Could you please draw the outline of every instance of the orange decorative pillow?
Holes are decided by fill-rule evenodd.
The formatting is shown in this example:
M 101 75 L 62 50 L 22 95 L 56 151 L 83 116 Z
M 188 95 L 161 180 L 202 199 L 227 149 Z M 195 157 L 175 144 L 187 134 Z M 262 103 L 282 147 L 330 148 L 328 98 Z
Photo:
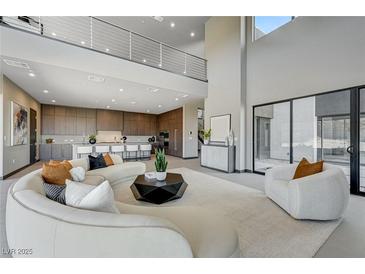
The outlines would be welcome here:
M 46 183 L 51 184 L 64 185 L 66 180 L 67 179 L 72 180 L 72 177 L 70 173 L 67 169 L 66 165 L 60 164 L 56 165 L 46 164 L 47 163 L 43 164 L 42 176 Z
M 49 163 L 49 165 L 58 165 L 60 164 L 65 165 L 65 166 L 68 171 L 72 169 L 73 167 L 72 165 L 69 161 L 65 160 L 61 161 L 63 162 L 56 160 L 50 160 Z
M 112 159 L 109 154 L 110 153 L 106 153 L 103 157 L 104 157 L 104 160 L 107 166 L 115 165 L 114 164 L 114 163 Z
M 315 163 L 309 163 L 306 158 L 303 158 L 298 165 L 295 172 L 293 179 L 296 179 L 311 175 L 322 172 L 323 170 L 323 165 L 324 161 L 323 160 Z

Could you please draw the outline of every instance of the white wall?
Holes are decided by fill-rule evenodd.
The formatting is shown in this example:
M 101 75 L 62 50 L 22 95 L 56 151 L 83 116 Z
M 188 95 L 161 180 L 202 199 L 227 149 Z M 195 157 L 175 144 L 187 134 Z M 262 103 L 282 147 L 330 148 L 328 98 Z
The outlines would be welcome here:
M 3 149 L 3 175 L 6 175 L 29 164 L 30 160 L 30 150 L 29 141 L 27 145 L 11 146 L 11 101 L 14 101 L 21 105 L 25 106 L 29 110 L 31 108 L 37 111 L 37 117 L 41 117 L 41 108 L 40 104 L 23 90 L 17 86 L 7 78 L 4 75 L 3 82 L 3 134 L 4 138 Z M 39 144 L 40 138 L 40 119 L 37 119 L 37 141 Z M 28 127 L 29 125 L 30 114 L 28 111 Z M 29 129 L 28 131 L 28 142 L 29 140 Z
M 0 180 L 3 176 L 3 137 L 4 139 L 3 130 L 3 85 L 3 67 L 2 69 L 3 63 L 1 59 L 0 61 L 0 107 L 1 105 L 0 112 Z M 0 30 L 0 57 L 2 54 L 2 46 L 3 42 L 2 37 L 2 33 Z
M 365 17 L 298 17 L 292 22 L 287 24 L 254 42 L 248 40 L 247 51 L 247 117 L 246 121 L 248 133 L 245 137 L 247 150 L 246 157 L 247 163 L 246 168 L 252 169 L 252 106 L 257 104 L 270 102 L 295 97 L 344 88 L 352 86 L 365 84 L 365 38 L 362 34 L 365 28 Z M 252 30 L 251 18 L 247 17 L 247 37 L 252 37 L 251 28 Z
M 196 100 L 198 101 L 191 102 L 183 106 L 183 158 L 189 158 L 198 157 L 198 108 L 204 108 L 204 100 Z
M 244 122 L 245 112 L 244 103 L 245 97 L 244 95 L 245 91 L 242 82 L 245 76 L 245 64 L 241 62 L 245 55 L 245 37 L 244 33 L 245 27 L 245 22 L 239 17 L 213 17 L 207 21 L 205 28 L 205 53 L 208 60 L 208 96 L 205 101 L 205 128 L 210 129 L 210 117 L 216 115 L 231 114 L 232 118 L 231 125 L 235 136 L 236 154 L 236 169 L 240 170 L 244 169 L 244 139 L 239 138 L 245 133 Z

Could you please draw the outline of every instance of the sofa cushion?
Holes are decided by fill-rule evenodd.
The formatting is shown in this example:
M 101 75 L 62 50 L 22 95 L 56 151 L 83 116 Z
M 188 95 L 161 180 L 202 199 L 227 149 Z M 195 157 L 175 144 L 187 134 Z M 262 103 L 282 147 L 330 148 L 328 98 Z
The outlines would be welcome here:
M 94 176 L 96 175 L 104 177 L 106 181 L 107 180 L 112 184 L 116 181 L 126 177 L 135 176 L 139 175 L 144 173 L 145 167 L 146 166 L 142 163 L 136 162 L 127 162 L 129 163 L 125 163 L 117 165 L 110 166 L 106 168 L 104 168 L 93 170 L 88 171 L 87 174 L 89 176 Z
M 324 161 L 323 160 L 315 163 L 309 163 L 306 158 L 303 158 L 298 165 L 295 172 L 293 179 L 298 179 L 303 177 L 312 175 L 323 171 L 323 165 Z
M 93 175 L 95 176 L 90 175 L 86 175 L 84 180 L 81 182 L 85 184 L 92 185 L 96 186 L 100 184 L 106 180 L 103 176 Z
M 71 170 L 73 167 L 71 163 L 69 161 L 65 160 L 61 161 L 55 160 L 50 160 L 49 163 L 49 165 L 57 165 L 61 164 L 66 165 L 64 166 L 68 169 L 66 170 Z
M 109 154 L 109 156 L 110 156 L 112 160 L 114 165 L 123 164 L 123 161 L 122 157 L 116 154 Z
M 62 204 L 66 204 L 65 201 L 65 193 L 66 185 L 57 185 L 53 184 L 43 183 L 45 193 L 47 198 L 51 199 Z
M 68 171 L 66 166 L 62 164 L 54 165 L 50 165 L 45 163 L 44 165 L 43 163 L 42 175 L 43 179 L 49 184 L 54 184 L 61 185 L 65 184 L 66 179 L 72 179 L 70 172 Z
M 97 155 L 99 156 L 88 155 L 89 161 L 90 170 L 93 170 L 107 167 L 106 163 L 102 154 Z
M 120 212 L 116 207 L 114 201 L 114 194 L 112 189 L 108 181 L 104 181 L 104 182 L 97 186 L 88 185 L 83 183 L 75 182 L 67 180 L 66 185 L 66 204 L 70 206 L 78 208 L 103 212 L 118 213 Z
M 87 171 L 91 168 L 89 166 L 89 162 L 88 158 L 82 158 L 78 159 L 75 159 L 70 161 L 70 163 L 71 163 L 73 167 L 81 167 L 85 169 L 85 171 Z
M 81 182 L 85 179 L 85 174 L 86 172 L 84 168 L 80 167 L 75 167 L 73 168 L 69 171 L 72 177 L 73 182 L 74 181 Z
M 112 159 L 109 154 L 110 153 L 106 153 L 103 157 L 104 157 L 104 160 L 107 166 L 115 165 L 114 164 L 114 163 Z

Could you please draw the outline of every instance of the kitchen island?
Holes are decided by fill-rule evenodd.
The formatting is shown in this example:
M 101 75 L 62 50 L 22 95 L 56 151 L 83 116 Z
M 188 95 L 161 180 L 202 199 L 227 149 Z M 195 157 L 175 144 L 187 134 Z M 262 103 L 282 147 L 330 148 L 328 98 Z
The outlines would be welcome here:
M 124 143 L 98 143 L 94 144 L 86 143 L 76 143 L 72 144 L 72 159 L 75 159 L 79 158 L 77 152 L 79 147 L 92 147 L 92 153 L 95 153 L 95 147 L 98 146 L 108 146 L 109 148 L 109 152 L 111 152 L 111 147 L 114 146 L 124 146 L 124 151 L 126 150 L 126 146 L 131 145 L 137 145 L 138 147 L 137 158 L 139 158 L 140 154 L 140 146 L 143 145 L 151 145 L 151 150 L 150 150 L 142 155 L 145 157 L 150 157 L 152 152 L 152 150 L 154 143 L 142 142 L 128 142 Z M 123 153 L 123 157 L 125 158 L 125 153 Z

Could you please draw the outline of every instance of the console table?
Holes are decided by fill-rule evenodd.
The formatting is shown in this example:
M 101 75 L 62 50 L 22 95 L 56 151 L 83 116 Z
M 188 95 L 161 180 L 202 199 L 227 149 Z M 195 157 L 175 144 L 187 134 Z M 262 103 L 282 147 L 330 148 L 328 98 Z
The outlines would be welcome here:
M 217 144 L 209 144 L 207 145 L 202 145 L 201 150 L 201 166 L 218 170 L 230 173 L 234 172 L 235 166 L 235 146 L 229 146 Z

